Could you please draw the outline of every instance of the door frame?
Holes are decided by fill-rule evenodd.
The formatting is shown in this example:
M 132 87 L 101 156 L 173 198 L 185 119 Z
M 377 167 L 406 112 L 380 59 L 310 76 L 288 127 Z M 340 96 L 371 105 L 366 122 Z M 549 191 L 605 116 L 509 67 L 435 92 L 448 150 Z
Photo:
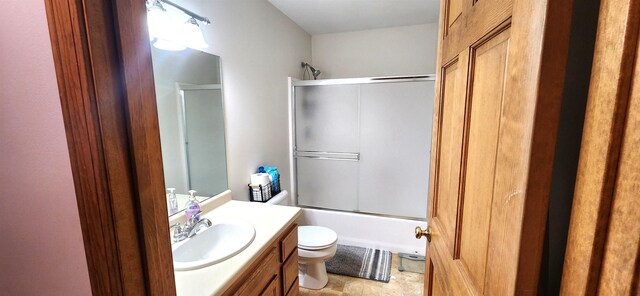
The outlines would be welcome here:
M 613 219 L 626 216 L 614 208 L 614 201 L 624 202 L 625 194 L 638 194 L 627 192 L 618 192 L 618 188 L 639 181 L 621 175 L 622 167 L 633 165 L 622 161 L 624 140 L 633 137 L 624 133 L 631 120 L 640 116 L 629 109 L 634 96 L 638 96 L 640 41 L 640 0 L 601 0 L 592 72 L 586 112 L 573 202 L 562 278 L 561 295 L 573 295 L 620 294 L 624 288 L 629 288 L 628 293 L 638 292 L 638 272 L 640 265 L 635 266 L 636 276 L 630 278 L 622 271 L 632 269 L 631 264 L 638 264 L 631 256 L 621 259 L 623 255 L 610 253 L 607 247 L 622 246 L 623 242 L 612 237 L 614 231 L 621 231 L 612 224 Z M 603 285 L 602 278 L 609 276 L 602 270 L 605 254 L 613 257 L 620 256 L 620 261 L 611 263 L 619 267 L 615 286 Z M 625 239 L 638 239 L 629 232 Z M 606 289 L 621 289 L 615 292 Z M 611 281 L 610 277 L 603 282 Z M 630 208 L 631 204 L 625 206 Z
M 146 4 L 140 0 L 45 0 L 49 29 L 76 194 L 92 293 L 96 295 L 175 295 L 175 287 L 169 231 L 153 74 L 146 22 Z

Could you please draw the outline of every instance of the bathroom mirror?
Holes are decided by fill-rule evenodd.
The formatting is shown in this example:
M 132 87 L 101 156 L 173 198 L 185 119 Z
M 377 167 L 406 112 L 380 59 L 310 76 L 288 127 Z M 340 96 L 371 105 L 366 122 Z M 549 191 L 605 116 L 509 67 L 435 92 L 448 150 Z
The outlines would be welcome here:
M 219 56 L 191 49 L 179 51 L 167 51 L 152 47 L 152 57 L 157 103 L 165 182 L 166 188 L 174 188 L 178 199 L 178 210 L 168 213 L 171 215 L 183 210 L 187 199 L 188 190 L 196 190 L 197 199 L 201 201 L 227 190 L 228 186 L 226 162 L 224 115 L 224 108 Z

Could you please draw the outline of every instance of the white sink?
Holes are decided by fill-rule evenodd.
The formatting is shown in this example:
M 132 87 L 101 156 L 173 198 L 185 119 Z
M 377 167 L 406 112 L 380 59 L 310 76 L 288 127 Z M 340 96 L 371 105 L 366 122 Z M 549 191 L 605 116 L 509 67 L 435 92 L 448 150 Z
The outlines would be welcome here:
M 173 261 L 175 270 L 192 270 L 212 265 L 230 258 L 244 250 L 253 240 L 255 236 L 255 229 L 251 224 L 244 222 L 224 222 L 220 223 L 215 223 L 210 227 L 194 236 L 173 246 Z

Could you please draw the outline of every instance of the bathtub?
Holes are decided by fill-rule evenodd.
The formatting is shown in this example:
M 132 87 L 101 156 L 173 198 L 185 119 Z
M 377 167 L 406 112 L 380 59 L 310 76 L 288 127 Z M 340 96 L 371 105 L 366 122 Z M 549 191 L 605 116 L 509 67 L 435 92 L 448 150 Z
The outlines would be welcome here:
M 426 222 L 354 213 L 304 208 L 303 207 L 302 214 L 298 220 L 298 225 L 314 225 L 327 227 L 335 231 L 338 235 L 338 243 L 348 245 L 381 249 L 390 251 L 395 253 L 399 252 L 412 254 L 425 255 L 426 243 L 426 239 L 417 240 L 414 235 L 414 230 L 416 226 L 426 228 Z

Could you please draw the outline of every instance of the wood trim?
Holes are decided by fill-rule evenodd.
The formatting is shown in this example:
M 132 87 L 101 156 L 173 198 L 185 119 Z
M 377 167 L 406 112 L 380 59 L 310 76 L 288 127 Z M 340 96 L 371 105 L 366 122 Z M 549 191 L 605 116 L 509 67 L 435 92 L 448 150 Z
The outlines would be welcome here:
M 86 43 L 86 36 L 82 36 L 83 18 L 78 18 L 79 7 L 77 2 L 47 0 L 46 6 L 55 65 L 64 120 L 77 199 L 92 290 L 94 294 L 105 295 L 117 295 L 123 293 L 115 233 L 111 210 L 110 195 L 106 187 L 106 169 L 101 161 L 104 157 L 101 147 L 99 125 L 95 117 L 96 109 L 92 78 L 89 73 Z
M 620 156 L 629 103 L 631 99 L 631 88 L 638 46 L 640 25 L 640 0 L 602 0 L 597 32 L 593 67 L 581 147 L 579 163 L 562 279 L 561 295 L 595 295 L 598 290 L 602 264 L 605 253 L 605 246 L 608 236 L 612 206 L 615 195 Z
M 170 243 L 167 238 L 168 222 L 163 190 L 164 186 L 150 51 L 146 34 L 144 1 L 134 1 L 77 0 L 45 0 L 54 59 L 77 199 L 93 295 L 170 295 L 175 293 Z M 116 19 L 116 7 L 121 8 Z
M 602 295 L 640 295 L 640 222 L 640 199 L 638 195 L 640 191 L 640 140 L 640 83 L 640 40 L 639 40 L 636 53 L 635 67 L 626 116 L 624 135 L 622 140 L 613 199 L 611 205 L 607 234 L 601 266 L 597 294 Z
M 116 17 L 114 19 L 116 33 L 118 40 L 124 86 L 129 134 L 131 143 L 130 151 L 133 162 L 133 170 L 137 193 L 138 215 L 140 219 L 141 233 L 147 279 L 147 290 L 154 295 L 167 295 L 175 293 L 174 275 L 171 248 L 168 238 L 169 229 L 160 138 L 151 52 L 147 28 L 146 11 L 146 2 L 137 0 L 118 0 L 113 2 Z
M 522 220 L 520 235 L 515 295 L 534 295 L 537 291 L 548 211 L 548 207 L 560 114 L 563 97 L 570 36 L 573 0 L 562 1 L 532 1 L 516 1 L 514 5 L 513 19 L 531 24 L 544 20 L 544 24 L 538 27 L 531 25 L 522 27 L 514 25 L 512 33 L 514 44 L 519 44 L 518 39 L 528 40 L 521 43 L 524 48 L 533 44 L 537 44 L 532 56 L 522 58 L 521 65 L 532 72 L 514 77 L 512 72 L 510 77 L 526 97 L 527 92 L 538 97 L 533 117 L 530 147 L 525 148 L 531 151 L 528 161 L 528 171 L 524 210 L 521 214 Z M 533 91 L 521 86 L 534 77 L 538 83 Z M 539 60 L 533 63 L 526 61 L 533 56 Z

